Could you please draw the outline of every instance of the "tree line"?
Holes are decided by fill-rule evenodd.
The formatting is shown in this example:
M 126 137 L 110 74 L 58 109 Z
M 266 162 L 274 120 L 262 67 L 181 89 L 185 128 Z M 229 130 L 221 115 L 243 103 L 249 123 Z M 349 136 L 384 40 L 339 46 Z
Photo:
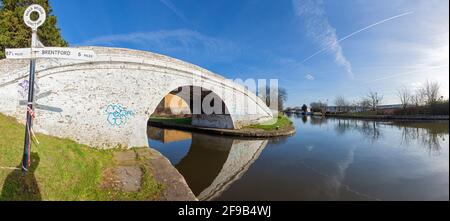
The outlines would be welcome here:
M 26 8 L 32 4 L 38 4 L 45 8 L 47 15 L 45 23 L 39 28 L 37 34 L 39 39 L 45 46 L 60 47 L 68 46 L 68 44 L 61 36 L 60 30 L 57 26 L 57 19 L 52 13 L 52 9 L 48 0 L 0 0 L 0 59 L 5 58 L 5 48 L 23 48 L 30 47 L 31 41 L 31 29 L 24 24 L 23 18 L 23 14 Z M 37 19 L 37 15 L 32 14 L 31 19 Z
M 360 110 L 361 111 L 367 111 L 371 110 L 375 111 L 381 103 L 383 99 L 383 95 L 379 94 L 378 92 L 370 91 L 368 94 L 355 101 L 351 101 L 347 100 L 344 96 L 337 96 L 334 101 L 334 105 L 333 107 L 335 112 L 347 112 Z M 319 101 L 310 103 L 310 112 L 317 112 L 324 113 L 328 112 L 329 108 L 328 102 Z M 306 106 L 306 104 L 303 105 Z
M 446 101 L 440 93 L 440 84 L 437 82 L 427 81 L 423 86 L 412 90 L 409 88 L 404 86 L 396 91 L 396 95 L 402 108 L 397 110 L 393 114 L 403 115 L 422 114 L 439 114 L 448 115 L 448 98 Z M 334 100 L 334 111 L 339 113 L 352 112 L 363 112 L 372 111 L 377 112 L 385 97 L 380 93 L 375 91 L 371 91 L 357 100 L 350 101 L 343 96 L 337 96 Z M 329 109 L 328 102 L 317 101 L 310 104 L 310 112 L 317 112 L 326 113 Z M 305 103 L 301 108 L 298 107 L 292 108 L 298 110 L 307 111 L 308 107 Z
M 410 90 L 410 89 L 404 86 L 397 90 L 397 96 L 401 103 L 402 108 L 395 111 L 394 114 L 399 115 L 449 115 L 449 99 L 445 100 L 444 97 L 440 93 L 440 84 L 437 82 L 433 82 L 427 81 L 423 87 L 419 87 L 414 90 Z

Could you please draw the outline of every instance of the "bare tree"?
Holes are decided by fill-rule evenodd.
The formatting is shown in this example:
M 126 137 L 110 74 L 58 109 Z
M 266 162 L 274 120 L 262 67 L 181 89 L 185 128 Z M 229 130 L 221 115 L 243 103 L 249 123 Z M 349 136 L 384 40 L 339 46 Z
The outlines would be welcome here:
M 349 104 L 352 111 L 357 112 L 358 110 L 359 102 L 358 100 L 354 100 Z
M 359 103 L 360 108 L 361 107 L 363 111 L 365 111 L 369 110 L 371 106 L 371 102 L 368 98 L 364 97 L 362 98 L 361 99 Z
M 264 100 L 265 100 L 267 106 L 268 106 L 271 108 L 278 108 L 278 111 L 281 112 L 284 110 L 284 106 L 288 98 L 288 96 L 287 92 L 284 88 L 278 87 L 280 88 L 272 88 L 268 86 L 266 86 L 266 88 L 263 87 L 259 89 L 259 93 L 264 92 L 265 89 L 265 96 L 259 96 Z M 278 107 L 272 107 L 271 103 L 271 99 L 274 99 L 271 97 L 271 93 L 272 91 L 275 92 L 277 92 L 278 97 L 277 101 L 278 105 Z M 278 90 L 279 91 L 274 91 L 274 90 Z
M 343 96 L 337 96 L 335 100 L 335 104 L 338 110 L 336 111 L 340 112 L 345 111 L 345 107 L 347 106 L 347 102 Z
M 427 100 L 427 104 L 431 104 L 437 101 L 439 97 L 439 93 L 440 87 L 439 83 L 427 81 L 425 86 L 424 89 L 425 96 Z
M 327 104 L 320 101 L 316 102 L 314 102 L 310 104 L 310 108 L 312 112 L 322 112 L 322 113 L 326 112 L 327 106 Z
M 287 91 L 283 88 L 279 88 L 278 97 L 279 95 L 278 100 L 278 105 L 279 110 L 283 110 L 285 104 L 288 99 L 288 96 Z
M 408 106 L 410 102 L 411 98 L 411 94 L 408 88 L 404 87 L 401 89 L 397 90 L 397 96 L 399 97 L 401 104 L 404 110 L 405 109 L 408 107 Z
M 412 94 L 410 99 L 411 103 L 415 105 L 416 106 L 420 106 L 425 104 L 426 102 L 426 92 L 424 88 L 417 88 L 414 94 Z
M 368 95 L 367 96 L 367 97 L 370 101 L 371 107 L 373 111 L 377 110 L 378 105 L 382 102 L 383 98 L 384 97 L 376 92 L 370 91 Z

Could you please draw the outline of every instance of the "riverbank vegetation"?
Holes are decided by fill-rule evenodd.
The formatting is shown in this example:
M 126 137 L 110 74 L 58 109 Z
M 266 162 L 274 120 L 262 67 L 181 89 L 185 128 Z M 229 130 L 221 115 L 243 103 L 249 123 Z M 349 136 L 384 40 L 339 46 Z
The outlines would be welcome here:
M 393 113 L 395 115 L 407 115 L 405 116 L 414 115 L 429 115 L 433 116 L 440 115 L 449 115 L 449 101 L 447 100 L 438 100 L 426 105 L 414 106 L 408 106 L 404 108 L 395 110 Z
M 245 128 L 252 129 L 261 129 L 267 131 L 271 131 L 282 130 L 289 127 L 293 127 L 293 123 L 287 116 L 283 115 L 279 115 L 275 123 L 271 122 L 269 122 L 261 124 L 253 125 L 245 127 Z
M 154 180 L 150 168 L 139 165 L 143 171 L 140 190 L 136 192 L 127 192 L 117 189 L 117 185 L 105 185 L 111 177 L 106 173 L 116 167 L 117 162 L 114 158 L 115 153 L 125 150 L 101 150 L 79 144 L 71 140 L 58 138 L 41 134 L 35 134 L 39 144 L 33 143 L 31 154 L 31 168 L 27 174 L 23 176 L 20 166 L 23 152 L 24 132 L 24 126 L 20 124 L 13 118 L 0 114 L 0 191 L 0 201 L 9 200 L 54 200 L 59 201 L 74 200 L 78 201 L 93 200 L 151 200 L 157 198 L 163 187 Z
M 150 126 L 162 128 L 169 128 L 179 130 L 199 132 L 209 134 L 215 134 L 223 136 L 248 137 L 257 138 L 279 137 L 283 136 L 287 136 L 291 135 L 295 133 L 295 127 L 293 123 L 287 116 L 283 115 L 279 115 L 278 117 L 272 120 L 262 123 L 248 126 L 238 129 L 225 129 L 204 127 L 192 125 L 192 119 L 172 117 L 174 118 L 166 117 L 151 117 L 148 122 Z
M 337 96 L 334 101 L 334 106 L 329 106 L 327 102 L 320 101 L 311 103 L 310 110 L 313 113 L 321 113 L 325 115 L 356 117 L 362 117 L 369 116 L 373 117 L 380 116 L 407 117 L 411 116 L 418 117 L 427 117 L 431 119 L 435 116 L 442 116 L 449 115 L 449 100 L 440 95 L 440 87 L 439 83 L 426 81 L 421 88 L 419 87 L 412 91 L 409 88 L 405 87 L 398 89 L 396 94 L 399 102 L 398 104 L 388 105 L 383 105 L 384 96 L 380 93 L 372 91 L 358 100 L 352 101 L 343 96 Z M 300 111 L 300 108 L 293 108 L 297 111 Z M 305 112 L 303 106 L 301 112 Z
M 289 127 L 293 127 L 293 123 L 292 122 L 289 118 L 284 115 L 279 115 L 276 119 L 276 121 L 272 120 L 264 123 L 253 125 L 247 126 L 242 129 L 246 129 L 245 130 L 251 129 L 255 129 L 269 131 L 274 131 L 283 129 Z M 157 117 L 154 116 L 150 117 L 149 122 L 168 124 L 179 125 L 191 125 L 192 123 L 192 118 L 188 118 L 168 117 Z

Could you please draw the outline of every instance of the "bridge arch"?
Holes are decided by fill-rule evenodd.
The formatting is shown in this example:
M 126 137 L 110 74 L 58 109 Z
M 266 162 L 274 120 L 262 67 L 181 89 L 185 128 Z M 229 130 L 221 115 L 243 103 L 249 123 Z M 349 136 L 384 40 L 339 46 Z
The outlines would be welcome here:
M 38 92 L 36 96 L 36 112 L 37 116 L 34 126 L 36 132 L 40 132 L 60 137 L 73 139 L 84 144 L 101 147 L 128 146 L 147 146 L 146 134 L 147 120 L 157 107 L 163 97 L 175 89 L 185 86 L 199 87 L 214 92 L 225 104 L 229 113 L 234 129 L 272 119 L 272 113 L 262 100 L 242 86 L 228 81 L 222 77 L 199 67 L 173 58 L 148 52 L 125 49 L 94 47 L 88 47 L 96 52 L 97 56 L 95 60 L 90 62 L 71 60 L 49 59 L 38 59 L 36 64 Z M 0 60 L 0 112 L 10 116 L 16 117 L 19 121 L 24 122 L 25 110 L 23 103 L 23 92 L 28 89 L 22 87 L 28 76 L 28 62 L 23 60 Z M 224 126 L 217 123 L 217 127 Z
M 189 85 L 185 85 L 176 88 L 165 95 L 154 111 L 152 111 L 152 116 L 157 115 L 177 115 L 176 102 L 181 100 L 186 107 L 184 108 L 189 108 L 189 114 L 192 119 L 192 125 L 203 127 L 217 128 L 234 129 L 235 127 L 233 117 L 230 113 L 227 103 L 225 103 L 223 95 L 220 95 L 214 91 L 203 88 L 199 86 Z

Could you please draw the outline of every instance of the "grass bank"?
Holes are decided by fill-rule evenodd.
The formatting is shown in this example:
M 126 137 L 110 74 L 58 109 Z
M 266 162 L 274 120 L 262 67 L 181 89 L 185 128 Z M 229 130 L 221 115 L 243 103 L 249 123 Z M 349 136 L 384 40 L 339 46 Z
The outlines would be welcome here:
M 149 200 L 156 199 L 163 187 L 153 179 L 151 169 L 140 165 L 143 172 L 140 191 L 136 192 L 124 192 L 111 185 L 104 185 L 108 174 L 104 173 L 115 167 L 117 163 L 114 159 L 114 154 L 121 150 L 99 150 L 77 143 L 73 141 L 40 134 L 36 134 L 39 144 L 32 147 L 30 172 L 23 176 L 21 171 L 13 168 L 20 168 L 21 159 L 23 154 L 24 126 L 20 124 L 13 118 L 0 115 L 0 200 L 36 200 L 75 201 L 108 200 Z
M 268 122 L 267 124 L 261 124 L 253 125 L 245 127 L 245 128 L 252 129 L 259 129 L 267 131 L 274 131 L 282 129 L 288 127 L 293 127 L 293 123 L 292 122 L 287 116 L 283 115 L 279 115 L 276 122 L 272 124 L 268 124 L 272 122 Z

